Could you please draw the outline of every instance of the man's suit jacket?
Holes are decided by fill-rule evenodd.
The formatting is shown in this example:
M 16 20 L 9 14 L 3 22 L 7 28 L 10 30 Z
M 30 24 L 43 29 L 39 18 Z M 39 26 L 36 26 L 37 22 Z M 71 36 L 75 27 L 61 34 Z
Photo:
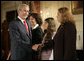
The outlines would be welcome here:
M 32 58 L 32 41 L 31 28 L 30 24 L 27 19 L 27 22 L 26 20 L 30 33 L 30 34 L 29 36 L 25 26 L 21 21 L 21 20 L 17 18 L 17 19 L 11 22 L 9 26 L 9 30 L 11 42 L 11 60 L 31 60 Z
M 57 60 L 72 60 L 76 58 L 76 29 L 75 25 L 70 22 L 65 22 L 65 23 L 60 25 L 55 36 L 53 40 L 54 40 L 54 59 Z

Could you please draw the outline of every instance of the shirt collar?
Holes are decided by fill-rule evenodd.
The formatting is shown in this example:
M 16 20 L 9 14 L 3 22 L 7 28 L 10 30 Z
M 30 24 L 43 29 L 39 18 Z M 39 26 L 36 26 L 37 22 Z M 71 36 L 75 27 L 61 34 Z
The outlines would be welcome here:
M 20 17 L 18 16 L 18 17 L 21 21 L 24 25 L 24 23 L 23 21 L 25 21 Z
M 33 29 L 35 29 L 40 25 L 36 24 Z

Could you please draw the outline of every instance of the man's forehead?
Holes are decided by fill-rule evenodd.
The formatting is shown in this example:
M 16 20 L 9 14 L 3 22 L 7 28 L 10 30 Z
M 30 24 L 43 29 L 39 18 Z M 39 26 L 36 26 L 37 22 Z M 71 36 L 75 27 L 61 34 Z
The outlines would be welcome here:
M 24 6 L 21 8 L 29 8 L 29 6 Z

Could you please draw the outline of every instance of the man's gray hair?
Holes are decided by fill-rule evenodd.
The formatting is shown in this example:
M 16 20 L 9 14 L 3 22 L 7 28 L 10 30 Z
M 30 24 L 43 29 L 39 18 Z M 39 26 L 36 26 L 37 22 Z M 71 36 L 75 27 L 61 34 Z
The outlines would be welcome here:
M 24 6 L 27 7 L 29 7 L 29 5 L 25 4 L 20 4 L 17 9 L 17 10 L 21 10 Z

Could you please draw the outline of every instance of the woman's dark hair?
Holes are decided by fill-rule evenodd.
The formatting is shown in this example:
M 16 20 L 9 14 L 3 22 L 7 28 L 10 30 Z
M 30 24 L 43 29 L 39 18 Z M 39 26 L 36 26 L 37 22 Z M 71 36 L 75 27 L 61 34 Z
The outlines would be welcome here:
M 28 19 L 29 19 L 31 15 L 34 19 L 35 17 L 35 19 L 37 23 L 37 25 L 38 23 L 40 27 L 42 24 L 42 19 L 40 15 L 36 13 L 30 13 L 28 17 Z

